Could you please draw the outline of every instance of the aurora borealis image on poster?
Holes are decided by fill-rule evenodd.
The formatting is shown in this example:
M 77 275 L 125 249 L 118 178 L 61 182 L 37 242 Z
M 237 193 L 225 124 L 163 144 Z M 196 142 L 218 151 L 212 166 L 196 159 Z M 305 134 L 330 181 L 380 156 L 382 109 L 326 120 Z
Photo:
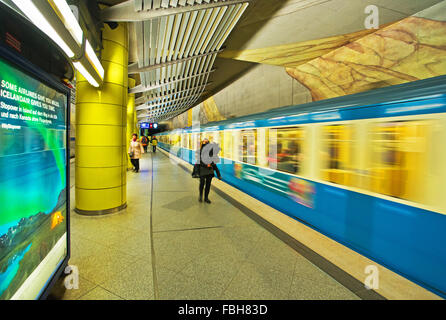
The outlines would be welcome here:
M 26 290 L 22 286 L 38 267 L 42 268 L 43 261 L 52 254 L 52 250 L 58 242 L 67 232 L 67 221 L 66 130 L 67 95 L 53 89 L 21 71 L 11 64 L 0 58 L 0 300 L 13 298 L 19 289 Z M 61 261 L 65 256 L 57 257 L 57 261 Z M 42 287 L 47 282 L 45 278 Z

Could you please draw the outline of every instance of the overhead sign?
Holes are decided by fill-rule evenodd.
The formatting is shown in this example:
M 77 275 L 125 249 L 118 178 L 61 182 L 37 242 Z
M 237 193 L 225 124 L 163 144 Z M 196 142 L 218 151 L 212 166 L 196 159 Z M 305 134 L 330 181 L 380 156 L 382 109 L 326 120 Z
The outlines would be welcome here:
M 158 124 L 156 123 L 149 123 L 143 122 L 145 123 L 141 123 L 140 128 L 143 129 L 156 129 L 158 128 Z

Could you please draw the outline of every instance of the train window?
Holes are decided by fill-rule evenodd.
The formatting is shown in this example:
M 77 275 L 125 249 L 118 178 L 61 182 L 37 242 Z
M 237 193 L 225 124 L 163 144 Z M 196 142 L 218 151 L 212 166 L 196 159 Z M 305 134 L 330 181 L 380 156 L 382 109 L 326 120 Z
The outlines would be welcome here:
M 208 132 L 207 135 L 208 138 L 210 143 L 211 143 L 215 142 L 215 138 L 214 137 L 215 133 L 213 132 Z
M 247 163 L 252 164 L 256 164 L 257 162 L 257 147 L 256 143 L 257 139 L 257 135 L 256 130 L 242 130 L 241 132 L 240 157 L 241 161 Z
M 223 154 L 225 159 L 233 159 L 232 151 L 233 149 L 233 136 L 232 131 L 227 130 L 225 131 L 224 132 L 224 138 L 223 142 L 224 148 L 224 152 Z
M 423 202 L 424 185 L 426 178 L 425 172 L 428 153 L 426 149 L 428 132 L 429 125 L 427 121 L 396 121 L 394 122 L 387 122 L 374 125 L 371 131 L 371 149 L 369 175 L 369 185 L 371 191 L 403 199 L 419 202 Z
M 329 125 L 323 127 L 322 152 L 322 169 L 321 171 L 322 179 L 331 182 L 351 186 L 355 184 L 355 179 L 356 175 L 353 169 L 353 150 L 354 144 L 352 132 L 353 130 L 350 125 Z
M 268 167 L 281 171 L 296 174 L 302 174 L 303 156 L 303 144 L 305 136 L 305 131 L 299 127 L 293 127 L 291 128 L 278 128 L 269 130 L 268 139 L 269 150 L 268 153 Z
M 220 151 L 220 156 L 224 157 L 224 131 L 220 131 L 218 132 L 219 138 L 219 139 L 218 143 L 221 150 Z
M 181 147 L 183 148 L 187 148 L 187 134 L 182 134 L 181 137 Z
M 197 133 L 193 134 L 193 150 L 198 150 L 200 149 L 201 139 L 201 135 L 200 133 Z

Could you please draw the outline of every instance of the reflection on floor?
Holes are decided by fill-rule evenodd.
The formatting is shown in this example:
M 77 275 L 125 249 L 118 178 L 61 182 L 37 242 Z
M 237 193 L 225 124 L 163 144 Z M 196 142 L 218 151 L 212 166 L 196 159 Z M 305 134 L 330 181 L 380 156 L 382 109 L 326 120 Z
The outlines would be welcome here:
M 346 288 L 212 191 L 210 197 L 212 204 L 198 203 L 198 181 L 159 153 L 148 153 L 141 161 L 141 171 L 137 173 L 128 172 L 128 208 L 120 213 L 109 216 L 93 218 L 80 216 L 71 211 L 71 242 L 72 254 L 69 264 L 78 266 L 80 277 L 79 290 L 66 290 L 64 299 L 234 299 L 360 299 L 354 293 Z M 74 206 L 74 188 L 71 188 L 72 207 Z

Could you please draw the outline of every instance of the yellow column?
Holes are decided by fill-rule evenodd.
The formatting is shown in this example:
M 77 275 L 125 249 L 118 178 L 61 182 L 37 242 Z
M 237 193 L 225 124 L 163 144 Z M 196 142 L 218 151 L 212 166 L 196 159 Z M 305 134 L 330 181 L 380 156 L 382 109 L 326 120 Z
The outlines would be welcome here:
M 113 30 L 106 24 L 104 24 L 103 38 L 102 64 L 105 70 L 104 85 L 99 89 L 92 87 L 78 72 L 77 77 L 76 125 L 77 139 L 76 148 L 75 209 L 78 214 L 94 215 L 107 214 L 126 208 L 127 137 L 126 127 L 127 123 L 128 75 L 128 30 L 126 24 L 121 24 Z
M 127 166 L 128 170 L 132 169 L 134 167 L 131 163 L 130 158 L 127 154 L 132 136 L 136 131 L 134 131 L 135 125 L 136 110 L 135 109 L 135 94 L 129 94 L 128 96 L 127 111 L 127 139 L 126 143 L 127 151 L 126 149 Z M 129 88 L 133 88 L 136 84 L 135 80 L 131 78 L 128 79 L 129 87 Z

